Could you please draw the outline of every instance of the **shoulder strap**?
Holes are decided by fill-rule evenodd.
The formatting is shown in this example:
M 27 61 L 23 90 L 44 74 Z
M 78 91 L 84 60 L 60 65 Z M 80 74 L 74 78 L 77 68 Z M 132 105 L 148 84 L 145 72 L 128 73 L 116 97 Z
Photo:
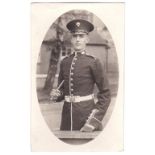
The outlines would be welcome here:
M 97 58 L 93 55 L 86 53 L 86 55 L 96 60 Z

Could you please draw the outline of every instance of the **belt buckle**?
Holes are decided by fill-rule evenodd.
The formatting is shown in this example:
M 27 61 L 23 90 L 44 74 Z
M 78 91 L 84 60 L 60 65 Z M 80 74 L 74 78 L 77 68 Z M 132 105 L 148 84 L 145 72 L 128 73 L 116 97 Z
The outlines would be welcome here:
M 70 96 L 70 102 L 75 102 L 75 96 Z

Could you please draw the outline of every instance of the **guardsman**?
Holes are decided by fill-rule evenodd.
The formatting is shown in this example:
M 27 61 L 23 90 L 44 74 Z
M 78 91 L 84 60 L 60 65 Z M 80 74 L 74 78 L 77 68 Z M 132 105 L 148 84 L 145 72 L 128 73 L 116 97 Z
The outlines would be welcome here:
M 72 54 L 61 61 L 60 67 L 60 71 L 58 79 L 58 86 L 61 88 L 58 90 L 52 90 L 51 95 L 56 101 L 60 101 L 64 99 L 64 103 L 62 112 L 62 116 L 60 130 L 79 130 L 85 132 L 90 132 L 96 130 L 102 130 L 102 120 L 105 114 L 110 103 L 111 98 L 110 91 L 107 78 L 106 79 L 106 74 L 99 60 L 93 56 L 89 55 L 85 49 L 89 39 L 88 35 L 94 28 L 93 24 L 85 20 L 80 19 L 76 19 L 69 22 L 67 25 L 68 30 L 70 31 L 72 35 L 71 42 L 74 50 Z M 95 103 L 94 99 L 94 95 L 93 93 L 95 84 L 98 86 L 97 102 Z

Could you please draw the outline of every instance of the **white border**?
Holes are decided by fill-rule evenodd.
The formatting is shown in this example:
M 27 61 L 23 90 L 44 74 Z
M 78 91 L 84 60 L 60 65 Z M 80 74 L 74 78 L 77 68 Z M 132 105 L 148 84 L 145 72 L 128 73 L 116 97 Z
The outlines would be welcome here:
M 125 42 L 126 47 L 125 50 L 125 113 L 125 151 L 120 153 L 125 155 L 138 154 L 155 154 L 154 143 L 154 135 L 155 128 L 154 121 L 155 115 L 154 111 L 155 107 L 154 88 L 154 81 L 155 77 L 154 70 L 155 63 L 154 59 L 155 55 L 154 54 L 155 48 L 154 43 L 155 23 L 153 19 L 155 12 L 154 5 L 154 0 L 126 0 L 126 13 L 125 17 L 126 21 Z M 27 154 L 31 154 L 30 149 L 30 138 L 29 127 L 30 121 L 29 117 L 30 113 L 30 84 L 31 80 L 30 75 L 30 59 L 31 61 L 30 52 L 30 28 L 30 1 L 22 0 L 5 1 L 1 1 L 0 18 L 2 20 L 0 32 L 1 36 L 1 59 L 0 64 L 2 75 L 0 77 L 1 87 L 0 91 L 1 97 L 0 120 L 1 120 L 0 145 L 1 146 L 0 153 L 3 154 L 10 154 L 15 153 L 16 155 Z M 10 75 L 12 75 L 10 82 Z M 5 84 L 9 82 L 9 84 Z
M 32 140 L 31 142 L 33 151 L 122 151 L 123 147 L 123 93 L 124 95 L 123 88 L 123 72 L 124 60 L 123 62 L 124 56 L 124 7 L 123 3 L 115 3 L 117 4 L 109 3 L 104 3 L 106 4 L 100 3 L 93 3 L 93 5 L 90 3 L 75 3 L 77 4 L 69 3 L 52 3 L 54 4 L 47 3 L 41 4 L 37 3 L 32 5 L 32 65 L 32 95 L 33 93 L 32 100 L 32 120 L 31 129 L 32 133 L 31 136 Z M 119 87 L 118 94 L 113 112 L 111 117 L 102 133 L 94 140 L 86 144 L 80 145 L 78 146 L 65 144 L 65 143 L 58 140 L 50 131 L 42 117 L 35 94 L 36 94 L 35 75 L 38 54 L 39 54 L 41 44 L 44 37 L 47 31 L 53 22 L 60 16 L 64 13 L 74 9 L 83 9 L 87 8 L 87 10 L 93 13 L 98 17 L 105 23 L 113 38 L 115 44 L 118 57 L 119 65 Z

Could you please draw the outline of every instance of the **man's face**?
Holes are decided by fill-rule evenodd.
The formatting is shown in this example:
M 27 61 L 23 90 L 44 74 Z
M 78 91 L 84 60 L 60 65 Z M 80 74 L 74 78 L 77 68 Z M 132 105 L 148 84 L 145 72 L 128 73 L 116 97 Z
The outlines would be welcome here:
M 86 45 L 88 42 L 88 35 L 85 33 L 76 33 L 72 34 L 72 37 L 71 42 L 75 51 L 80 51 L 78 52 L 85 50 Z

